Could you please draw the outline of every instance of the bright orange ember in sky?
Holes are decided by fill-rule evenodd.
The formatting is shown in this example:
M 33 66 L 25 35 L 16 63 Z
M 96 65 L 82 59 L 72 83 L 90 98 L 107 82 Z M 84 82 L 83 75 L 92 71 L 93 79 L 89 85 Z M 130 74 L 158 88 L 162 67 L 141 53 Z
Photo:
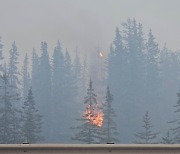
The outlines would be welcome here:
M 103 57 L 103 56 L 102 52 L 99 52 L 99 56 L 102 57 Z

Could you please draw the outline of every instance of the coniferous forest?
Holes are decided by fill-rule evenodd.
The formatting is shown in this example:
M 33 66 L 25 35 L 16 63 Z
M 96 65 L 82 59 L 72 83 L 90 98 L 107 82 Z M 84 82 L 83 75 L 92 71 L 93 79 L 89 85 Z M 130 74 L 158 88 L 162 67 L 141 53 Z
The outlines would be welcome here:
M 165 44 L 163 48 L 160 48 L 152 29 L 146 34 L 143 29 L 143 25 L 133 18 L 129 18 L 120 25 L 122 26 L 114 28 L 114 38 L 109 46 L 109 52 L 105 53 L 99 49 L 86 56 L 80 54 L 77 47 L 74 56 L 58 39 L 53 51 L 49 51 L 48 42 L 44 41 L 39 43 L 40 50 L 33 49 L 25 54 L 22 66 L 20 64 L 18 45 L 14 41 L 9 51 L 4 51 L 3 38 L 0 38 L 0 141 L 1 144 L 11 144 L 27 142 L 30 143 L 84 143 L 91 144 L 98 143 L 102 144 L 111 143 L 127 143 L 148 144 L 157 143 L 171 144 L 180 143 L 180 114 L 180 51 L 172 51 Z M 5 52 L 9 52 L 9 59 L 5 58 Z M 52 57 L 48 54 L 53 52 Z

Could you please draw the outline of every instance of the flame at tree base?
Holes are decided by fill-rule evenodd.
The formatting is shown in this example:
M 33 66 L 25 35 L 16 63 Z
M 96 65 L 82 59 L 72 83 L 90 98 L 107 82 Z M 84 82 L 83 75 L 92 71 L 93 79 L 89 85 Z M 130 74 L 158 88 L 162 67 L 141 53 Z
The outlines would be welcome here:
M 100 110 L 96 115 L 95 113 L 95 116 L 93 120 L 93 124 L 99 127 L 101 127 L 103 125 L 103 121 L 104 115 Z
M 100 127 L 102 127 L 104 119 L 104 115 L 102 111 L 97 109 L 96 109 L 92 112 L 90 108 L 90 106 L 88 106 L 87 110 L 85 112 L 86 119 L 90 121 L 93 125 Z

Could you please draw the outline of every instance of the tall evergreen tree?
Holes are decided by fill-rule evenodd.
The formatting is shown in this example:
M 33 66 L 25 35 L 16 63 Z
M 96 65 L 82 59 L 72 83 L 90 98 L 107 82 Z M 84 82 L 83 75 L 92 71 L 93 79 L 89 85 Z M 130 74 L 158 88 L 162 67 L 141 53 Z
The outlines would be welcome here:
M 74 112 L 78 110 L 78 106 L 76 103 L 77 89 L 75 82 L 75 80 L 72 68 L 73 65 L 72 64 L 71 58 L 68 51 L 67 52 L 67 48 L 66 51 L 64 61 L 64 72 L 63 74 L 64 76 L 62 90 L 62 99 L 61 108 L 63 109 L 60 114 L 61 114 L 62 120 L 60 132 L 61 138 L 65 138 L 66 141 L 70 139 L 71 138 L 70 129 L 74 124 L 74 117 L 77 117 L 77 112 Z M 64 120 L 63 117 L 66 117 L 70 120 Z
M 53 56 L 52 69 L 52 79 L 53 99 L 59 101 L 57 102 L 61 101 L 61 97 L 60 92 L 61 94 L 63 82 L 65 77 L 64 76 L 65 67 L 64 60 L 64 54 L 63 56 L 61 45 L 59 41 L 58 41 L 57 45 L 54 50 Z
M 0 98 L 1 102 L 0 107 L 1 105 L 0 116 L 0 143 L 5 144 L 14 144 L 21 143 L 22 141 L 21 131 L 21 127 L 20 123 L 21 121 L 20 116 L 20 112 L 15 108 L 13 103 L 18 100 L 19 100 L 19 98 L 18 94 L 11 90 L 15 88 L 13 84 L 12 86 L 10 83 L 9 77 L 5 67 L 5 71 L 3 75 L 2 77 L 1 75 L 2 84 L 0 88 L 1 92 L 1 94 Z
M 123 88 L 124 86 L 122 85 L 128 83 L 126 82 L 125 82 L 127 78 L 125 78 L 126 74 L 126 69 L 125 67 L 127 63 L 126 62 L 127 55 L 124 49 L 122 42 L 122 37 L 118 28 L 116 28 L 116 32 L 115 37 L 113 44 L 110 49 L 110 54 L 108 60 L 109 65 L 108 72 L 109 77 L 108 78 L 108 82 L 112 88 L 114 95 L 115 93 L 115 96 L 118 91 L 122 94 L 124 89 Z M 117 96 L 119 96 L 118 94 Z M 117 99 L 119 99 L 118 97 Z
M 31 80 L 32 90 L 33 90 L 35 98 L 38 98 L 38 94 L 39 96 L 38 92 L 40 91 L 39 84 L 39 79 L 40 81 L 39 76 L 39 57 L 36 52 L 34 48 L 33 47 L 32 56 L 32 65 Z M 39 104 L 37 100 L 37 102 L 39 108 Z
M 103 136 L 105 137 L 102 137 L 104 143 L 114 143 L 119 141 L 118 138 L 117 133 L 118 135 L 117 131 L 116 124 L 114 120 L 114 118 L 116 115 L 112 105 L 113 100 L 113 96 L 110 91 L 109 87 L 107 87 L 106 98 L 106 100 L 103 106 L 104 119 L 102 128 L 103 130 Z
M 21 104 L 19 100 L 20 99 L 20 85 L 19 77 L 20 73 L 18 69 L 18 65 L 19 63 L 18 61 L 19 53 L 16 46 L 15 42 L 13 42 L 12 47 L 9 52 L 10 55 L 9 58 L 8 70 L 7 71 L 5 67 L 5 71 L 8 75 L 8 80 L 9 84 L 12 88 L 9 89 L 10 95 L 14 96 L 12 103 L 13 103 L 12 106 L 15 113 L 14 114 L 14 120 L 13 122 L 15 134 L 19 135 L 21 132 L 21 117 L 20 119 L 21 111 Z M 21 138 L 17 137 L 14 136 L 15 143 L 18 143 L 20 139 Z M 15 98 L 18 97 L 19 97 L 19 98 Z
M 82 93 L 83 91 L 82 96 L 85 96 L 86 94 L 86 88 L 88 84 L 88 69 L 87 58 L 85 54 L 84 56 L 82 68 Z
M 75 85 L 77 89 L 77 93 L 76 102 L 80 102 L 81 98 L 83 94 L 83 90 L 82 92 L 83 87 L 83 83 L 82 79 L 83 81 L 82 71 L 82 67 L 78 53 L 78 48 L 76 48 L 76 53 L 75 58 L 73 63 L 73 67 L 72 70 L 73 68 L 73 73 L 75 80 Z
M 158 46 L 158 45 L 155 41 L 155 37 L 153 35 L 151 30 L 149 31 L 148 40 L 146 45 L 147 51 L 147 64 L 146 71 L 147 69 L 146 86 L 147 91 L 146 93 L 148 98 L 146 98 L 152 102 L 152 98 L 154 102 L 154 100 L 157 99 L 158 91 L 160 86 L 159 69 L 159 56 L 160 52 Z
M 145 62 L 144 48 L 144 38 L 142 29 L 142 25 L 137 23 L 135 19 L 131 20 L 132 19 L 128 19 L 126 23 L 123 24 L 124 32 L 124 37 L 126 50 L 128 54 L 128 61 L 127 65 L 128 67 L 126 68 L 128 72 L 126 76 L 129 80 L 127 82 L 128 84 L 126 89 L 128 89 L 128 95 L 130 95 L 131 96 L 129 102 L 130 104 L 131 100 L 135 100 L 135 104 L 144 102 L 142 99 L 141 101 L 142 95 L 143 90 L 144 92 L 145 73 Z
M 23 77 L 23 97 L 24 101 L 27 96 L 29 87 L 30 87 L 30 78 L 28 70 L 28 57 L 27 52 L 24 59 L 23 68 L 23 73 L 22 71 Z
M 174 137 L 173 136 L 173 141 L 175 144 L 179 144 L 180 142 L 180 89 L 179 92 L 177 94 L 178 99 L 176 105 L 173 107 L 175 107 L 175 111 L 174 111 L 176 114 L 176 119 L 171 122 L 173 125 L 174 123 L 174 127 L 172 129 L 172 133 Z
M 137 24 L 135 19 L 133 20 L 128 17 L 127 21 L 122 24 L 122 30 L 121 34 L 117 27 L 115 38 L 112 46 L 111 46 L 109 58 L 108 63 L 109 63 L 108 68 L 108 83 L 110 86 L 114 95 L 114 102 L 115 108 L 117 115 L 117 119 L 120 130 L 122 132 L 121 139 L 128 142 L 129 138 L 128 131 L 135 131 L 138 127 L 137 122 L 136 124 L 137 119 L 142 115 L 139 114 L 140 110 L 145 108 L 144 100 L 145 100 L 144 94 L 145 88 L 145 74 L 146 76 L 145 69 L 145 48 L 144 37 L 141 23 Z M 124 125 L 128 126 L 129 130 L 125 129 L 120 125 L 120 121 L 124 123 Z M 123 111 L 128 111 L 128 115 Z M 126 120 L 126 118 L 130 119 L 130 122 Z M 136 107 L 138 106 L 142 106 L 142 108 Z
M 68 50 L 66 50 L 65 57 L 65 69 L 64 73 L 65 77 L 64 84 L 64 99 L 67 100 L 68 103 L 73 103 L 77 94 L 77 87 L 75 83 L 75 80 L 73 72 L 73 67 L 71 58 L 69 54 Z M 71 97 L 68 96 L 70 95 Z
M 158 134 L 159 133 L 155 133 L 150 129 L 152 128 L 150 116 L 149 118 L 149 115 L 147 111 L 145 115 L 143 118 L 143 125 L 144 123 L 143 127 L 143 131 L 139 133 L 136 133 L 135 136 L 137 139 L 135 142 L 135 143 L 142 144 L 151 144 L 157 142 L 152 140 L 155 140 Z
M 162 120 L 160 119 L 159 118 L 158 123 L 160 126 L 160 121 L 163 122 L 160 127 L 165 126 L 163 127 L 167 127 L 170 126 L 163 120 L 166 119 L 172 119 L 174 118 L 174 114 L 173 113 L 174 109 L 172 108 L 172 104 L 168 102 L 176 102 L 176 94 L 178 90 L 179 86 L 178 86 L 180 82 L 179 78 L 179 74 L 180 70 L 179 69 L 180 65 L 179 60 L 179 54 L 178 52 L 174 52 L 167 48 L 166 45 L 165 45 L 161 51 L 160 56 L 161 60 L 160 63 L 160 76 L 161 80 L 160 93 L 160 101 L 158 102 L 162 107 L 162 104 L 164 108 L 164 112 L 160 113 Z M 165 125 L 167 124 L 167 126 Z M 164 133 L 166 133 L 165 131 Z M 168 113 L 170 114 L 167 114 Z
M 38 104 L 38 108 L 40 112 L 40 114 L 44 117 L 43 120 L 43 125 L 42 127 L 43 135 L 47 141 L 50 137 L 52 132 L 51 128 L 52 124 L 51 125 L 52 117 L 52 111 L 51 94 L 51 69 L 49 61 L 48 48 L 47 44 L 46 42 L 42 42 L 41 45 L 41 49 L 42 53 L 40 59 L 38 77 L 38 83 L 37 85 L 39 88 L 38 94 L 35 95 L 37 99 Z
M 18 62 L 19 64 L 18 60 L 19 52 L 18 53 L 17 48 L 15 42 L 13 42 L 12 46 L 12 50 L 11 48 L 9 52 L 10 54 L 10 58 L 9 62 L 8 71 L 10 82 L 10 84 L 16 87 L 17 89 L 18 87 L 18 86 L 20 83 L 18 77 L 19 73 L 18 68 Z
M 168 131 L 165 137 L 162 138 L 162 143 L 165 144 L 173 144 L 173 139 L 170 135 L 170 131 Z
M 60 136 L 61 131 L 62 132 L 61 128 L 61 124 L 64 119 L 64 116 L 60 114 L 62 113 L 64 109 L 62 104 L 64 103 L 63 98 L 63 88 L 65 77 L 65 66 L 64 57 L 61 46 L 60 42 L 58 40 L 57 45 L 54 50 L 52 64 L 52 93 L 53 117 L 53 136 L 55 141 L 58 142 L 61 140 L 62 136 Z M 59 119 L 59 121 L 57 124 L 57 120 L 55 119 Z
M 161 82 L 160 73 L 160 51 L 157 43 L 156 42 L 155 38 L 153 35 L 151 30 L 150 29 L 148 36 L 148 38 L 146 44 L 147 57 L 146 62 L 146 77 L 145 88 L 145 92 L 144 97 L 145 95 L 146 109 L 147 107 L 150 111 L 151 110 L 153 116 L 158 117 L 159 117 L 158 121 L 160 122 L 154 121 L 157 123 L 155 123 L 159 128 L 163 127 L 163 122 L 162 124 L 164 117 L 160 115 L 162 115 L 163 114 L 159 112 L 159 107 L 163 105 L 164 107 L 164 103 L 165 102 L 161 103 L 160 98 L 160 87 L 162 86 Z M 160 118 L 163 117 L 162 119 Z
M 89 88 L 87 90 L 87 97 L 86 95 L 84 103 L 86 106 L 86 111 L 85 113 L 80 120 L 82 123 L 81 125 L 75 128 L 78 132 L 74 135 L 72 139 L 78 141 L 82 142 L 80 143 L 85 143 L 90 144 L 97 143 L 99 140 L 98 132 L 99 133 L 98 129 L 99 129 L 95 124 L 94 126 L 93 122 L 95 115 L 94 110 L 97 103 L 96 97 L 97 97 L 95 93 L 94 94 L 94 89 L 92 87 L 92 81 L 90 81 L 89 86 Z
M 30 88 L 28 92 L 28 95 L 25 102 L 24 101 L 23 112 L 23 129 L 24 138 L 26 141 L 27 142 L 33 144 L 31 143 L 36 143 L 42 140 L 41 133 L 42 116 L 39 114 L 37 108 L 36 110 L 36 106 L 32 90 L 32 88 Z

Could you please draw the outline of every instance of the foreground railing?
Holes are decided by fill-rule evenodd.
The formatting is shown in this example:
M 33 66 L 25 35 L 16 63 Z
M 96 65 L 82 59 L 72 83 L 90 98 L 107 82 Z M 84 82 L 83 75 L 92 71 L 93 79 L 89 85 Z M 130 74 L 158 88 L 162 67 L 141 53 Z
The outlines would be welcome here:
M 24 153 L 33 154 L 70 154 L 74 153 L 79 154 L 87 154 L 85 153 L 92 154 L 100 154 L 98 153 L 104 154 L 108 153 L 119 154 L 132 154 L 130 153 L 137 154 L 155 154 L 159 153 L 166 154 L 173 154 L 175 153 L 180 154 L 180 145 L 178 144 L 171 145 L 151 144 L 146 145 L 140 144 L 88 144 L 90 145 L 84 144 L 1 144 L 0 147 L 0 153 L 5 154 L 20 154 Z

